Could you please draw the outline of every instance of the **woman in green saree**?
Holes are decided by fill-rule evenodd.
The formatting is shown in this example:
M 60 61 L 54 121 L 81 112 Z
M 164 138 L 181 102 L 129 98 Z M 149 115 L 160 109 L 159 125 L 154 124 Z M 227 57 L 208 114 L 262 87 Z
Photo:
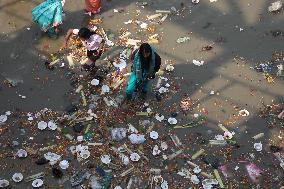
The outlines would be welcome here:
M 32 18 L 33 22 L 37 24 L 41 29 L 41 30 L 45 32 L 51 37 L 55 36 L 59 31 L 58 26 L 63 23 L 62 22 L 62 18 L 63 6 L 65 2 L 65 0 L 59 1 L 61 0 L 46 0 L 32 10 Z
M 141 44 L 140 48 L 134 51 L 131 59 L 133 63 L 130 76 L 128 82 L 126 92 L 126 96 L 128 100 L 130 100 L 135 90 L 141 90 L 141 92 L 145 94 L 148 92 L 149 88 L 149 80 L 155 78 L 155 74 L 160 68 L 161 63 L 161 59 L 159 55 L 156 53 L 154 48 L 152 47 L 147 43 L 142 43 L 144 44 Z

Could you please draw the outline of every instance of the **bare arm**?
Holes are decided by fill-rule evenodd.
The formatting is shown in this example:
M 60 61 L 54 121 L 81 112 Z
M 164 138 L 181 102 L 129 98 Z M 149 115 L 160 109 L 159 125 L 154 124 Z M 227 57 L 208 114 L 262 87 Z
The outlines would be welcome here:
M 102 50 L 103 50 L 105 44 L 105 40 L 103 39 L 101 43 L 100 42 L 99 51 Z
M 64 46 L 66 48 L 68 44 L 68 40 L 69 41 L 71 36 L 73 33 L 73 29 L 69 29 L 65 37 Z
M 138 52 L 138 49 L 133 49 L 131 53 L 130 60 L 133 61 L 134 61 L 135 54 Z

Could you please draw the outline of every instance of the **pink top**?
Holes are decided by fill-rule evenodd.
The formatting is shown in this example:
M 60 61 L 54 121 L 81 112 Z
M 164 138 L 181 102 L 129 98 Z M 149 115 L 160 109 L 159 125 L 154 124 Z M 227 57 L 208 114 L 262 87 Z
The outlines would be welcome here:
M 83 45 L 88 51 L 96 50 L 100 47 L 100 43 L 101 44 L 103 40 L 101 36 L 96 34 L 93 34 L 89 39 L 85 40 L 81 40 L 81 41 Z M 73 30 L 73 34 L 77 35 L 78 34 L 77 32 Z
M 85 46 L 87 50 L 91 51 L 92 50 L 97 50 L 99 48 L 102 41 L 102 37 L 96 34 L 92 35 L 88 40 L 81 40 L 83 45 Z

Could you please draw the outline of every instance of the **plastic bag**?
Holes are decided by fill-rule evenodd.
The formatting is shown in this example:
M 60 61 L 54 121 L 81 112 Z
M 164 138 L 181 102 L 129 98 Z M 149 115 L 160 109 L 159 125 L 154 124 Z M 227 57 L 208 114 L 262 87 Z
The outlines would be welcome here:
M 95 176 L 92 176 L 90 179 L 90 183 L 91 189 L 102 189 L 102 188 L 101 184 L 100 184 Z
M 128 137 L 132 144 L 141 144 L 145 142 L 145 136 L 140 134 L 132 134 Z
M 117 141 L 119 141 L 125 138 L 126 136 L 127 129 L 123 128 L 116 128 L 111 131 L 112 140 Z

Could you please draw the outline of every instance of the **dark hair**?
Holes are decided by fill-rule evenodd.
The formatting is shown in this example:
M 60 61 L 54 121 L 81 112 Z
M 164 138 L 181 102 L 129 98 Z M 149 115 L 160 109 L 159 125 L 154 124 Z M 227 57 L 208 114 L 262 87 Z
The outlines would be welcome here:
M 140 59 L 142 64 L 141 65 L 143 69 L 144 67 L 147 71 L 149 69 L 152 56 L 152 50 L 151 46 L 147 43 L 142 43 L 139 49 L 139 53 Z M 143 55 L 144 51 L 146 53 L 150 53 L 150 55 L 149 56 L 145 58 Z
M 94 32 L 93 32 L 87 28 L 85 27 L 84 27 L 80 29 L 78 35 L 79 37 L 84 39 L 88 39 L 94 34 L 96 33 Z

